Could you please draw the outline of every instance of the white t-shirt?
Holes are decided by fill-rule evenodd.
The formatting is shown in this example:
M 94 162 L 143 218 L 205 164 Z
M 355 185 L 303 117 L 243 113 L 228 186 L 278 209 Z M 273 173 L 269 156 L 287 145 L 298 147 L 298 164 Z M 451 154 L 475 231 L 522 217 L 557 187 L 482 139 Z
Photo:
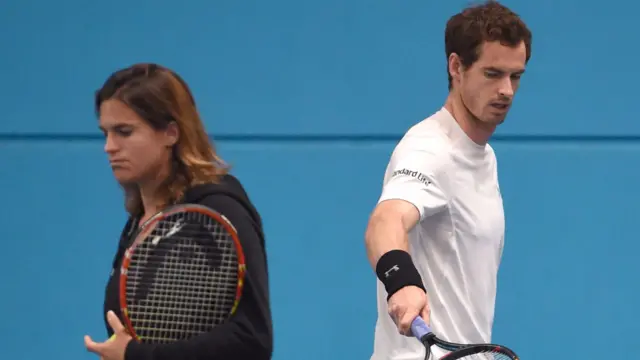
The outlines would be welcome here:
M 396 146 L 386 170 L 380 202 L 391 199 L 401 199 L 412 203 L 420 212 L 420 222 L 409 232 L 409 251 L 427 289 L 431 313 L 430 324 L 436 336 L 452 342 L 471 343 L 490 342 L 494 313 L 498 270 L 502 253 L 505 225 L 502 199 L 499 188 L 495 153 L 489 145 L 479 146 L 467 136 L 449 112 L 444 107 L 430 117 L 413 126 Z M 375 330 L 374 352 L 370 360 L 424 360 L 424 346 L 415 338 L 401 335 L 388 313 L 386 290 L 378 279 L 377 287 L 378 317 Z M 445 354 L 434 345 L 431 358 L 438 358 Z

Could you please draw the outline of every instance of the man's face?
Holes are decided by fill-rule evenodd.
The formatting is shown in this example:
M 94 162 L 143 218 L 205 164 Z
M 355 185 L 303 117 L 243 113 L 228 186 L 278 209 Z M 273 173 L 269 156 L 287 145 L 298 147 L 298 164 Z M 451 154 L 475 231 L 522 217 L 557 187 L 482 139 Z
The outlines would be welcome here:
M 524 42 L 515 47 L 504 46 L 498 42 L 485 42 L 480 47 L 478 60 L 468 68 L 462 69 L 460 75 L 459 92 L 463 103 L 471 114 L 476 118 L 479 123 L 490 127 L 494 127 L 502 123 L 505 119 L 519 85 L 521 76 L 524 72 L 526 63 L 526 48 Z

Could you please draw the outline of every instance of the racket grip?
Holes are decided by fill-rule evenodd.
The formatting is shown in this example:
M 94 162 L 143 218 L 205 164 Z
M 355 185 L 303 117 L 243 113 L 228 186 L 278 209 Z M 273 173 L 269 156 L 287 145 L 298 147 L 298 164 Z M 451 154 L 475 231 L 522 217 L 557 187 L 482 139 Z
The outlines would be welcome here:
M 413 321 L 411 325 L 411 330 L 414 336 L 418 339 L 422 341 L 423 337 L 428 334 L 432 332 L 431 328 L 427 325 L 425 321 L 419 316 L 417 316 Z

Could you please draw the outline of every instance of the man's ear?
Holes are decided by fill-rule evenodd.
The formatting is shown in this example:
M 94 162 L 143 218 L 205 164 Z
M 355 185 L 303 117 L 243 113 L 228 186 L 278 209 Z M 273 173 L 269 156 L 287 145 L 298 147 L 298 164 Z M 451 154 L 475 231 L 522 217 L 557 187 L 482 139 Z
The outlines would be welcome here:
M 456 83 L 460 82 L 463 70 L 463 66 L 460 58 L 457 53 L 451 53 L 448 59 L 448 67 L 449 73 L 452 78 L 452 83 Z

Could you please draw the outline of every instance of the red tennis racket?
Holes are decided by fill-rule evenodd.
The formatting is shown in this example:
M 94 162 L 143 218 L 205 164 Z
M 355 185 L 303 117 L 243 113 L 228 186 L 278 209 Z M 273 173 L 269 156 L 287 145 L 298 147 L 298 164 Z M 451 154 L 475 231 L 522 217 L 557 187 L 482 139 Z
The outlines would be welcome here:
M 195 204 L 180 204 L 166 209 L 156 214 L 141 226 L 131 245 L 124 254 L 120 278 L 120 301 L 124 324 L 129 334 L 138 341 L 148 343 L 166 343 L 189 338 L 208 331 L 223 323 L 235 313 L 241 298 L 246 268 L 243 251 L 236 230 L 229 220 L 214 210 Z

